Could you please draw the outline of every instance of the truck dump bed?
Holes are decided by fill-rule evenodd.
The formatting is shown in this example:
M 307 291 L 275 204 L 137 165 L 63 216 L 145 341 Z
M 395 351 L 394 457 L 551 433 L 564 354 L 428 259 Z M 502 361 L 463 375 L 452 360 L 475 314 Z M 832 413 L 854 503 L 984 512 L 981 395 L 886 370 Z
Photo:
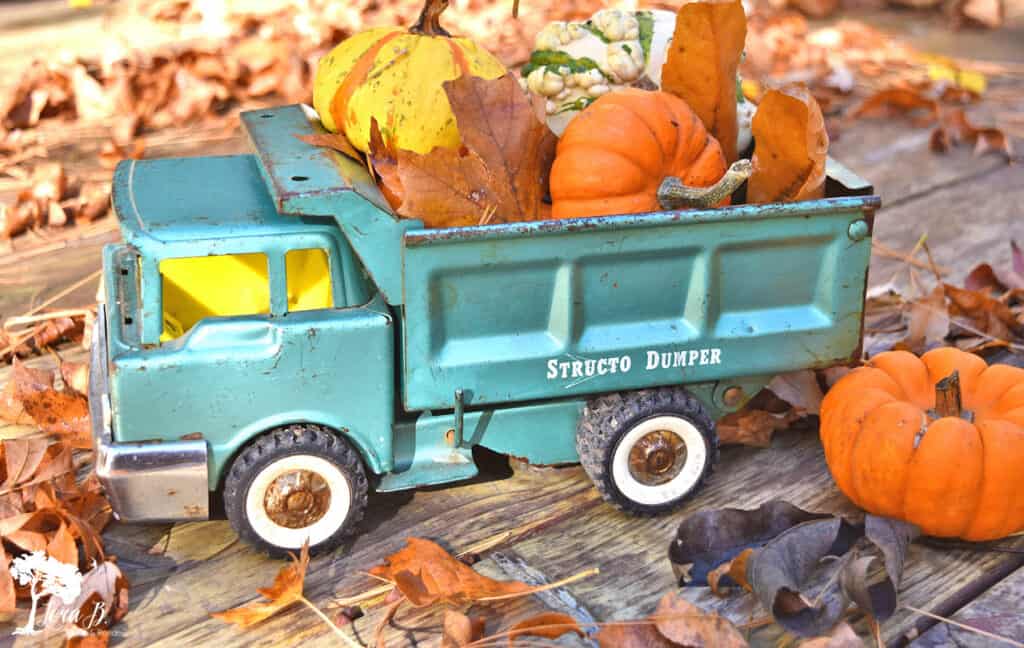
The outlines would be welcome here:
M 867 184 L 833 164 L 828 199 L 791 203 L 444 229 L 424 229 L 420 221 L 397 219 L 387 210 L 366 170 L 354 161 L 291 137 L 319 128 L 299 106 L 242 115 L 261 159 L 269 190 L 282 213 L 333 215 L 389 303 L 402 309 L 403 402 L 408 410 L 452 408 L 459 389 L 467 406 L 566 397 L 667 384 L 719 381 L 830 365 L 855 357 L 859 349 L 873 215 L 880 203 Z

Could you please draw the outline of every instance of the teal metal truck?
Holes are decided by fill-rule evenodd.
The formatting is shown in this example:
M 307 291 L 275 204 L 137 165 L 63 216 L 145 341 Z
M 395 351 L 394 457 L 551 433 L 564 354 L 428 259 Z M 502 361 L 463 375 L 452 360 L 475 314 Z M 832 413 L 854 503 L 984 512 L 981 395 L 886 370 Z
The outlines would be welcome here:
M 313 550 L 328 550 L 357 528 L 371 493 L 465 480 L 478 474 L 472 450 L 479 446 L 539 464 L 581 462 L 606 500 L 628 512 L 650 515 L 673 509 L 700 487 L 717 457 L 716 418 L 739 407 L 777 373 L 858 360 L 873 217 L 880 203 L 869 185 L 830 160 L 827 198 L 803 202 L 441 229 L 395 217 L 361 164 L 295 137 L 321 128 L 307 109 L 293 106 L 242 114 L 254 154 L 122 162 L 115 173 L 114 204 L 125 242 L 104 249 L 104 294 L 94 338 L 90 393 L 98 472 L 118 516 L 127 521 L 205 519 L 213 497 L 222 497 L 227 517 L 242 538 L 276 555 L 309 542 Z

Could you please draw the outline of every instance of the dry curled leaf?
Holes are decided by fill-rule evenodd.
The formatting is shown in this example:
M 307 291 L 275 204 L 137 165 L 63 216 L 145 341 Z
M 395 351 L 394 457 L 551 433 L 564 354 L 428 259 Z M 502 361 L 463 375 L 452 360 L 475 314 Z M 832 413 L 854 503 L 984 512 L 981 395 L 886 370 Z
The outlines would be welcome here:
M 668 592 L 661 599 L 653 615 L 637 623 L 612 623 L 603 625 L 596 637 L 600 648 L 745 648 L 749 645 L 736 628 L 727 620 L 713 613 L 709 613 L 683 599 L 677 592 Z
M 308 540 L 303 546 L 298 557 L 291 553 L 291 563 L 281 569 L 270 587 L 257 589 L 258 593 L 267 600 L 254 602 L 228 610 L 211 613 L 212 617 L 244 627 L 248 627 L 268 618 L 303 598 L 304 579 L 309 562 Z
M 993 298 L 987 292 L 966 290 L 944 283 L 945 296 L 950 299 L 949 312 L 955 323 L 965 325 L 975 330 L 970 332 L 978 333 L 1002 340 L 1011 340 L 1024 337 L 1024 324 L 1005 303 Z
M 808 512 L 781 500 L 773 500 L 751 510 L 729 508 L 701 510 L 685 518 L 678 527 L 676 537 L 669 546 L 668 555 L 680 586 L 702 586 L 708 584 L 708 575 L 717 567 L 734 559 L 747 549 L 760 547 L 788 529 L 807 521 L 829 518 L 831 515 Z
M 751 126 L 756 145 L 752 159 L 753 173 L 748 181 L 747 198 L 750 203 L 786 202 L 821 198 L 824 194 L 825 170 L 829 141 L 822 114 L 817 102 L 805 87 L 795 86 L 780 90 L 768 90 L 758 107 Z
M 313 146 L 324 147 L 337 151 L 353 159 L 362 161 L 362 154 L 353 147 L 344 133 L 316 133 L 309 135 L 295 135 L 298 139 Z
M 662 72 L 662 89 L 681 98 L 694 110 L 710 133 L 718 140 L 728 163 L 737 160 L 737 135 L 736 88 L 737 70 L 744 47 L 747 29 L 746 15 L 740 0 L 703 0 L 683 4 L 678 11 L 675 30 Z
M 462 648 L 483 637 L 485 629 L 485 618 L 478 616 L 470 617 L 454 610 L 448 609 L 444 612 L 443 631 L 441 642 L 441 648 Z
M 942 153 L 959 144 L 965 144 L 974 145 L 974 155 L 982 155 L 989 152 L 996 152 L 1005 157 L 1008 162 L 1012 161 L 1014 157 L 1014 151 L 1010 140 L 1002 130 L 992 127 L 977 127 L 967 119 L 965 111 L 960 107 L 941 111 L 938 124 L 931 134 L 930 141 L 930 146 L 933 151 Z
M 800 370 L 778 375 L 772 379 L 766 387 L 782 400 L 788 403 L 800 413 L 816 415 L 820 413 L 820 408 L 823 395 L 814 370 Z
M 730 561 L 723 563 L 709 572 L 707 580 L 712 593 L 718 596 L 727 596 L 729 587 L 738 586 L 750 592 L 751 588 L 746 576 L 747 563 L 754 552 L 754 548 L 747 548 Z
M 920 90 L 902 87 L 893 87 L 880 90 L 866 99 L 851 113 L 852 117 L 888 117 L 910 115 L 923 111 L 923 115 L 919 119 L 924 123 L 931 123 L 939 117 L 939 107 L 935 99 L 925 95 Z
M 428 227 L 453 227 L 479 224 L 485 217 L 490 222 L 528 221 L 538 219 L 557 140 L 544 122 L 538 120 L 531 103 L 512 76 L 507 75 L 491 81 L 465 74 L 456 80 L 445 82 L 444 87 L 457 122 L 463 145 L 457 149 L 439 147 L 424 155 L 404 150 L 394 151 L 401 190 L 393 193 L 402 199 L 397 211 L 402 216 L 422 219 Z M 371 147 L 371 157 L 377 160 L 388 159 L 388 153 Z M 376 161 L 373 166 L 380 171 L 380 164 Z
M 551 612 L 545 612 L 525 619 L 514 624 L 508 631 L 508 642 L 510 646 L 514 644 L 516 638 L 526 636 L 542 637 L 548 639 L 556 639 L 567 633 L 574 633 L 581 637 L 586 635 L 575 618 L 565 613 Z
M 928 295 L 915 301 L 911 304 L 908 316 L 908 327 L 907 336 L 901 343 L 897 343 L 896 348 L 904 348 L 919 355 L 932 348 L 945 344 L 945 339 L 949 332 L 950 320 L 945 294 L 942 286 L 938 286 Z
M 15 395 L 20 401 L 25 411 L 45 433 L 57 435 L 67 440 L 76 448 L 92 448 L 92 439 L 87 400 L 82 394 L 71 391 L 58 391 L 53 388 L 52 377 L 47 373 L 46 379 L 41 379 L 39 373 L 31 371 L 23 363 L 15 362 L 12 377 L 15 387 Z
M 757 447 L 769 447 L 775 432 L 786 430 L 796 421 L 803 417 L 794 408 L 782 413 L 774 413 L 762 410 L 745 408 L 739 411 L 731 413 L 719 420 L 716 427 L 720 443 L 724 445 L 736 444 Z
M 531 589 L 527 584 L 517 581 L 497 581 L 481 575 L 471 568 L 452 556 L 436 543 L 421 538 L 409 537 L 405 547 L 385 559 L 385 564 L 376 566 L 369 570 L 371 574 L 393 582 L 398 590 L 416 607 L 422 607 L 442 602 L 458 606 L 495 597 L 513 596 L 528 594 Z
M 96 565 L 83 575 L 80 593 L 75 600 L 67 604 L 57 597 L 49 599 L 47 612 L 44 616 L 56 622 L 67 622 L 65 632 L 68 637 L 84 640 L 91 636 L 101 635 L 124 617 L 128 610 L 128 582 L 117 565 L 112 561 L 108 560 Z

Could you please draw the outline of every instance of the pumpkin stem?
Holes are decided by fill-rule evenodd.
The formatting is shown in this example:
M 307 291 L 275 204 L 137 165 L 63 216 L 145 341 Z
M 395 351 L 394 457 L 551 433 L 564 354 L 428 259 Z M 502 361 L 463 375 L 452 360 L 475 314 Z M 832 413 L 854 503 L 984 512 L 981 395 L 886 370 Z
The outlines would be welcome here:
M 678 177 L 670 176 L 665 178 L 658 189 L 657 198 L 662 208 L 666 210 L 672 210 L 692 208 L 708 208 L 716 206 L 738 189 L 740 185 L 748 179 L 752 172 L 752 165 L 749 159 L 741 159 L 733 163 L 719 181 L 710 187 L 691 187 L 684 184 Z
M 408 29 L 410 33 L 431 36 L 437 36 L 450 37 L 450 33 L 440 26 L 439 17 L 449 5 L 449 0 L 426 0 L 420 15 L 416 23 Z
M 935 387 L 936 393 L 935 412 L 941 417 L 960 417 L 962 413 L 962 407 L 960 381 L 958 371 L 954 371 L 953 373 L 939 381 Z

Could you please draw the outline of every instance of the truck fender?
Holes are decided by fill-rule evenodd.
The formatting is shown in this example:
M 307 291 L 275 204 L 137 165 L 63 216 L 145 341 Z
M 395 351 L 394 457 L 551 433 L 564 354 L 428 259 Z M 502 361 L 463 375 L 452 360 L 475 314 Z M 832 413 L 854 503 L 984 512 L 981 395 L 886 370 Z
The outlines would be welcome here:
M 311 415 L 308 411 L 301 413 L 284 413 L 266 420 L 255 422 L 241 429 L 224 443 L 211 446 L 211 465 L 217 468 L 210 473 L 210 490 L 219 490 L 232 463 L 241 451 L 261 436 L 276 429 L 293 425 L 309 424 L 318 425 L 347 440 L 359 453 L 367 469 L 374 474 L 380 474 L 386 470 L 380 457 L 375 450 L 371 440 L 341 424 L 335 417 Z

